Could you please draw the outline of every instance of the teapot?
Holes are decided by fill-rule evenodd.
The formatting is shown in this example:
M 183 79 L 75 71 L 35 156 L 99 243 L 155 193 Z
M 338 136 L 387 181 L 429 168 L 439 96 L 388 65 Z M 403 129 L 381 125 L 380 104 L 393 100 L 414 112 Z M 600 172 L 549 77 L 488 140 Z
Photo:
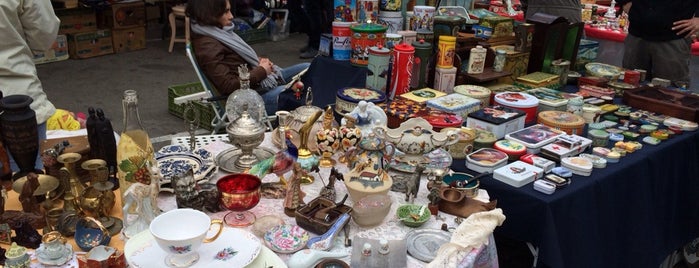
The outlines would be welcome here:
M 444 133 L 432 131 L 432 127 L 427 120 L 421 117 L 416 117 L 403 122 L 397 129 L 391 129 L 375 128 L 374 131 L 383 135 L 386 141 L 393 143 L 398 150 L 405 153 L 398 161 L 414 164 L 424 163 L 428 161 L 423 155 L 441 147 L 451 145 L 458 142 L 459 138 L 457 132 L 451 131 Z
M 358 163 L 363 163 L 370 162 L 375 163 L 376 167 L 371 168 L 377 170 L 382 169 L 384 170 L 388 168 L 388 164 L 395 151 L 394 145 L 390 143 L 386 143 L 384 137 L 385 132 L 370 132 L 359 141 L 356 147 L 349 149 L 347 155 L 350 169 L 354 169 Z

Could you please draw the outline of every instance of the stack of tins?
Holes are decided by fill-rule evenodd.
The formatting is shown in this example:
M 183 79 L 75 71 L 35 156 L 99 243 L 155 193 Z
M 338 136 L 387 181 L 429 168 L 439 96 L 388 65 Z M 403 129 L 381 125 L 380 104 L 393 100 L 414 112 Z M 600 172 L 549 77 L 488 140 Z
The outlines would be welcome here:
M 533 96 L 526 93 L 520 92 L 503 92 L 495 95 L 494 100 L 495 103 L 506 107 L 522 110 L 526 113 L 525 124 L 531 124 L 535 122 L 537 114 L 537 109 L 539 104 L 539 100 Z
M 563 131 L 570 135 L 573 134 L 582 135 L 583 129 L 586 122 L 582 116 L 576 115 L 572 113 L 564 111 L 543 111 L 538 114 L 538 123 Z
M 369 48 L 373 46 L 384 45 L 385 39 L 385 33 L 388 28 L 384 25 L 369 23 L 360 24 L 349 26 L 352 33 L 350 42 L 351 46 L 351 51 L 350 64 L 357 66 L 367 66 L 369 55 Z

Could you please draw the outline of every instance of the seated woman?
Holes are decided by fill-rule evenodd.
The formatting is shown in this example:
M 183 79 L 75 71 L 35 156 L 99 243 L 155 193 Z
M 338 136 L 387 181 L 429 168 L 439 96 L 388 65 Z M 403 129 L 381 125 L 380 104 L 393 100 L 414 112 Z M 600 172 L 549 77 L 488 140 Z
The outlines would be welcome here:
M 254 50 L 240 37 L 234 32 L 233 17 L 229 0 L 198 0 L 187 3 L 186 14 L 190 17 L 192 34 L 191 41 L 198 64 L 208 78 L 213 84 L 219 94 L 225 96 L 240 88 L 238 65 L 246 64 L 250 73 L 250 86 L 261 95 L 264 101 L 267 114 L 273 114 L 277 110 L 279 94 L 283 91 L 287 82 L 291 81 L 292 77 L 296 75 L 308 67 L 310 63 L 301 63 L 283 69 L 275 65 L 269 58 L 260 58 Z

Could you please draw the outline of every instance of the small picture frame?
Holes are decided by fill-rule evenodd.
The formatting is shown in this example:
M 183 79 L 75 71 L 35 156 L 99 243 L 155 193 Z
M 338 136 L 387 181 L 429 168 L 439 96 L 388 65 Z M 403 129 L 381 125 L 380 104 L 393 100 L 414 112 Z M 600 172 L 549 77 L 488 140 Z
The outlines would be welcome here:
M 327 57 L 332 56 L 332 39 L 333 41 L 332 35 L 325 33 L 320 35 L 322 36 L 321 37 L 319 47 L 319 53 L 321 56 L 325 56 Z
M 7 223 L 3 223 L 1 224 L 0 225 L 0 243 L 9 244 L 13 243 L 12 242 L 11 237 L 12 233 L 12 229 L 10 227 Z
M 288 20 L 289 13 L 288 9 L 270 9 L 270 18 L 271 16 L 273 22 L 280 31 L 284 31 L 286 29 L 286 25 Z

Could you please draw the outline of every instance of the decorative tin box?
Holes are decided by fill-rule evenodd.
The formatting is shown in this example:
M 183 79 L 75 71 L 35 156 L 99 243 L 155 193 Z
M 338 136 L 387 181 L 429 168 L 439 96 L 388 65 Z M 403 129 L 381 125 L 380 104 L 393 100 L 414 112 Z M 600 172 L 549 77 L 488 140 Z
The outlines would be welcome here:
M 576 135 L 562 135 L 557 138 L 555 142 L 546 145 L 541 148 L 541 154 L 546 156 L 557 161 L 560 161 L 560 159 L 566 157 L 575 156 L 583 152 L 592 145 L 592 140 Z
M 541 87 L 545 87 L 555 89 L 557 89 L 561 86 L 559 82 L 559 75 L 541 72 L 536 72 L 528 74 L 516 78 L 514 85 L 523 88 L 529 89 Z
M 515 132 L 506 135 L 505 138 L 512 140 L 517 141 L 527 146 L 527 152 L 530 153 L 535 154 L 539 152 L 540 148 L 547 144 L 554 142 L 558 136 L 564 135 L 564 132 L 541 124 L 537 124 L 532 126 L 531 126 Z
M 669 117 L 663 121 L 663 124 L 669 127 L 678 127 L 683 131 L 693 131 L 698 130 L 699 126 L 697 123 L 677 118 L 671 117 Z
M 456 93 L 452 93 L 445 96 L 440 97 L 432 99 L 427 101 L 427 107 L 435 109 L 449 112 L 460 115 L 465 118 L 470 113 L 478 110 L 481 102 L 479 100 Z
M 383 107 L 386 113 L 387 117 L 387 126 L 390 128 L 398 128 L 402 122 L 415 117 L 419 114 L 423 113 L 428 109 L 424 106 L 414 101 L 401 99 L 399 100 L 395 100 L 387 104 Z
M 579 78 L 578 79 L 578 85 L 579 87 L 583 85 L 591 85 L 601 87 L 606 87 L 606 86 L 609 81 L 609 79 L 601 77 L 589 76 L 584 76 Z
M 429 88 L 422 88 L 405 93 L 400 95 L 401 98 L 413 101 L 418 104 L 425 105 L 426 101 L 439 97 L 445 96 L 447 93 Z
M 446 147 L 446 149 L 452 157 L 454 159 L 465 159 L 467 154 L 472 153 L 474 145 L 474 140 L 476 139 L 477 135 L 475 130 L 471 128 L 466 127 L 462 127 L 456 128 L 449 127 L 441 129 L 440 132 L 445 133 L 452 131 L 456 131 L 459 137 L 459 141 L 453 144 Z
M 486 87 L 479 86 L 475 85 L 458 85 L 453 88 L 454 92 L 473 98 L 480 100 L 481 102 L 480 108 L 482 109 L 490 105 L 491 90 Z
M 533 187 L 534 189 L 538 191 L 549 195 L 554 193 L 556 189 L 556 186 L 552 183 L 546 180 L 538 180 L 534 182 Z
M 537 109 L 539 104 L 539 100 L 535 97 L 526 93 L 520 92 L 503 92 L 495 95 L 494 100 L 494 104 L 497 104 L 511 108 L 522 110 L 526 113 L 525 124 L 530 124 L 536 122 Z
M 448 112 L 440 111 L 436 110 L 432 110 L 420 116 L 428 121 L 430 125 L 432 125 L 434 131 L 439 131 L 444 128 L 451 127 L 460 127 L 463 123 L 463 118 L 459 115 Z
M 576 97 L 580 97 L 580 95 L 563 92 L 543 87 L 539 87 L 541 88 L 536 88 L 524 91 L 526 93 L 535 96 L 539 101 L 538 112 L 554 110 L 561 111 L 565 111 L 568 99 Z
M 538 178 L 542 177 L 544 173 L 542 169 L 526 163 L 521 161 L 516 161 L 512 163 L 497 169 L 494 171 L 493 178 L 507 184 L 518 188 L 531 182 Z
M 484 148 L 491 148 L 498 139 L 492 132 L 487 130 L 481 129 L 476 129 L 476 138 L 474 141 L 474 150 L 476 150 Z
M 497 139 L 503 138 L 507 134 L 524 128 L 525 122 L 525 112 L 519 110 L 497 105 L 499 106 L 491 106 L 469 114 L 466 120 L 466 126 L 471 128 L 488 130 L 494 134 Z
M 615 93 L 616 92 L 612 89 L 606 87 L 602 87 L 588 84 L 582 84 L 584 85 L 579 85 L 579 94 L 585 96 L 601 97 L 604 96 L 614 97 Z
M 513 18 L 506 17 L 500 16 L 487 16 L 479 20 L 479 25 L 493 29 L 492 37 L 507 37 L 512 36 L 514 27 L 514 22 Z
M 493 147 L 498 150 L 505 152 L 507 154 L 510 161 L 518 160 L 522 155 L 526 154 L 526 147 L 522 144 L 518 142 L 510 140 L 505 139 L 496 141 Z
M 526 154 L 522 156 L 521 155 L 520 160 L 527 163 L 543 169 L 545 174 L 549 172 L 555 167 L 555 163 L 545 158 L 532 154 Z
M 571 170 L 574 174 L 582 176 L 590 176 L 593 168 L 592 160 L 591 162 L 588 158 L 580 157 L 565 157 L 561 159 L 561 165 Z
M 370 89 L 364 88 L 358 88 L 348 87 L 344 88 L 338 89 L 336 97 L 336 102 L 335 109 L 338 113 L 343 114 L 349 113 L 356 107 L 359 102 L 363 100 L 368 102 L 372 102 L 376 104 L 382 103 L 386 101 L 386 97 L 385 93 Z
M 501 50 L 505 50 L 506 52 L 505 64 L 503 70 L 512 74 L 508 76 L 497 79 L 499 83 L 509 84 L 510 85 L 514 83 L 516 78 L 527 74 L 527 70 L 529 61 L 530 52 L 515 51 L 515 47 L 510 45 L 500 45 L 491 47 L 494 51 Z
M 585 119 L 581 116 L 569 112 L 561 111 L 543 111 L 538 114 L 538 123 L 560 130 L 564 131 L 568 134 L 582 134 L 585 123 Z
M 482 148 L 466 156 L 466 167 L 474 171 L 481 173 L 492 173 L 494 170 L 506 165 L 507 164 L 508 156 L 503 152 L 495 149 L 489 148 Z

